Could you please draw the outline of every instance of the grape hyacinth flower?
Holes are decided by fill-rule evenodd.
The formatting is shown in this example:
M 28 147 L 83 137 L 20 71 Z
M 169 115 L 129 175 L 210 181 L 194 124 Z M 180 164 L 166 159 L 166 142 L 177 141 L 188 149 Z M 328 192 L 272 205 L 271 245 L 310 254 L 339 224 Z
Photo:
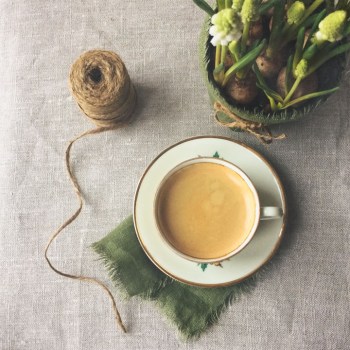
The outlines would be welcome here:
M 320 22 L 319 26 L 319 30 L 315 33 L 315 40 L 317 44 L 322 43 L 326 41 L 333 42 L 341 40 L 343 38 L 343 34 L 347 18 L 347 13 L 343 10 L 339 10 L 330 14 Z
M 305 5 L 304 3 L 300 1 L 295 1 L 288 10 L 287 13 L 287 23 L 291 25 L 299 22 L 302 18 L 305 12 Z
M 209 34 L 213 37 L 211 41 L 212 45 L 216 46 L 219 44 L 223 46 L 227 46 L 231 41 L 236 40 L 237 42 L 242 35 L 242 29 L 243 27 L 239 14 L 232 9 L 224 9 L 213 15 L 211 19 L 211 23 L 214 24 L 210 27 Z

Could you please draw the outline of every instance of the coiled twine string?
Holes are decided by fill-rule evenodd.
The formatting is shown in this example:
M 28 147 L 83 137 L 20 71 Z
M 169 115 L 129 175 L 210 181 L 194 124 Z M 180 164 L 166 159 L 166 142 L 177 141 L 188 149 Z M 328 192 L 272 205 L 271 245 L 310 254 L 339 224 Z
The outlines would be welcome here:
M 258 139 L 262 144 L 266 145 L 271 143 L 275 140 L 279 140 L 284 139 L 287 137 L 284 133 L 277 135 L 273 135 L 268 126 L 261 123 L 254 122 L 246 120 L 233 113 L 226 107 L 220 103 L 216 101 L 214 104 L 214 109 L 215 113 L 214 117 L 218 124 L 225 127 L 234 128 L 244 131 L 252 135 Z M 228 118 L 232 120 L 231 122 L 224 122 L 220 120 L 218 114 L 220 112 L 224 113 Z
M 108 295 L 111 300 L 117 323 L 125 333 L 126 330 L 116 305 L 115 299 L 107 286 L 102 282 L 96 278 L 72 274 L 61 271 L 53 265 L 48 256 L 48 251 L 51 244 L 60 233 L 78 217 L 83 207 L 84 201 L 83 196 L 78 181 L 72 170 L 70 159 L 71 148 L 76 141 L 88 135 L 98 134 L 106 131 L 118 129 L 126 126 L 130 123 L 134 109 L 136 105 L 136 92 L 128 74 L 126 67 L 120 57 L 114 52 L 98 50 L 93 50 L 84 53 L 75 61 L 71 68 L 69 79 L 69 86 L 74 98 L 83 112 L 97 127 L 86 131 L 79 135 L 69 142 L 65 156 L 65 161 L 68 174 L 78 199 L 79 204 L 78 208 L 51 236 L 45 249 L 45 258 L 52 270 L 62 276 L 69 278 L 92 283 L 99 285 Z

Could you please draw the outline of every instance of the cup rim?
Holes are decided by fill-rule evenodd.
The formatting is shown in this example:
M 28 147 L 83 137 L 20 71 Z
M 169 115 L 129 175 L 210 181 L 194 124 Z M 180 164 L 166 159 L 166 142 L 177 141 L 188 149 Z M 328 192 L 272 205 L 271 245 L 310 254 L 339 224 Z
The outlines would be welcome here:
M 168 171 L 159 184 L 156 191 L 153 202 L 153 210 L 156 224 L 160 235 L 162 239 L 167 245 L 171 249 L 178 255 L 185 259 L 199 263 L 219 263 L 237 254 L 249 244 L 257 230 L 259 224 L 261 211 L 260 210 L 260 200 L 256 189 L 250 177 L 239 167 L 235 164 L 222 158 L 210 157 L 199 157 L 188 159 L 175 165 L 172 169 Z M 195 257 L 185 254 L 177 249 L 164 235 L 160 226 L 158 218 L 158 202 L 160 190 L 169 177 L 179 170 L 189 165 L 197 163 L 211 163 L 220 164 L 228 168 L 236 173 L 245 181 L 252 192 L 255 200 L 255 221 L 249 233 L 244 241 L 234 250 L 223 256 L 215 258 L 201 258 Z

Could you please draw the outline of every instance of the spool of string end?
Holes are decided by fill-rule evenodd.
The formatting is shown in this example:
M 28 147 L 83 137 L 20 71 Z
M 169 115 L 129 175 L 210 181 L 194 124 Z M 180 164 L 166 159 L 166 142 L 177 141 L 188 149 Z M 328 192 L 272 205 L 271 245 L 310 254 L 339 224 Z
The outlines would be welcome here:
M 97 134 L 105 131 L 117 129 L 125 126 L 130 123 L 136 104 L 136 93 L 126 68 L 120 57 L 114 52 L 102 50 L 91 50 L 81 55 L 74 63 L 71 68 L 69 79 L 69 85 L 73 96 L 80 108 L 84 113 L 96 126 L 96 127 L 82 133 L 69 142 L 66 152 L 66 167 L 79 202 L 79 206 L 75 213 L 64 222 L 53 234 L 50 238 L 45 250 L 45 257 L 51 269 L 60 275 L 69 278 L 92 283 L 99 285 L 108 295 L 111 300 L 117 323 L 125 333 L 126 330 L 118 311 L 114 297 L 107 286 L 96 278 L 62 272 L 54 266 L 48 256 L 48 251 L 51 244 L 64 228 L 65 228 L 77 218 L 82 209 L 84 201 L 77 179 L 72 170 L 70 160 L 70 153 L 72 145 L 78 140 L 88 135 Z
M 133 111 L 136 105 L 136 94 L 135 89 L 131 81 L 127 70 L 121 58 L 115 52 L 96 50 L 92 50 L 81 55 L 72 66 L 70 73 L 69 85 L 73 96 L 81 109 L 90 120 L 96 125 L 100 127 L 107 127 L 115 125 L 123 125 L 129 122 Z

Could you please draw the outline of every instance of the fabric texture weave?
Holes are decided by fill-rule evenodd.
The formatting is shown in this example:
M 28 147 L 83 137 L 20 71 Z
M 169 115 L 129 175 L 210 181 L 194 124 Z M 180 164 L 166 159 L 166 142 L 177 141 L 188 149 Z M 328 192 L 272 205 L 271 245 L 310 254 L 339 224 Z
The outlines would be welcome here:
M 61 350 L 170 349 L 193 350 L 216 349 L 245 350 L 341 350 L 350 348 L 350 238 L 349 234 L 350 220 L 350 81 L 347 75 L 340 90 L 312 114 L 298 122 L 270 127 L 275 134 L 285 132 L 289 138 L 265 147 L 245 133 L 235 133 L 216 124 L 198 63 L 198 39 L 205 15 L 192 1 L 130 0 L 81 1 L 0 0 L 0 66 L 1 88 L 0 113 L 0 350 Z M 148 165 L 163 149 L 186 138 L 201 135 L 226 136 L 245 143 L 262 153 L 276 169 L 286 189 L 290 217 L 282 244 L 266 272 L 249 294 L 244 294 L 196 341 L 182 342 L 153 303 L 136 297 L 124 302 L 118 289 L 114 288 L 103 266 L 90 246 L 101 239 L 131 213 L 134 194 L 139 179 Z M 84 117 L 69 92 L 68 81 L 70 66 L 81 53 L 95 48 L 115 51 L 123 59 L 137 91 L 138 103 L 134 123 L 128 128 L 88 137 L 76 143 L 72 151 L 72 164 L 87 202 L 80 216 L 55 242 L 49 252 L 52 261 L 64 271 L 100 278 L 111 287 L 128 330 L 128 335 L 116 329 L 110 302 L 100 288 L 60 277 L 48 268 L 43 252 L 49 237 L 78 207 L 64 164 L 64 154 L 68 141 L 93 126 Z

